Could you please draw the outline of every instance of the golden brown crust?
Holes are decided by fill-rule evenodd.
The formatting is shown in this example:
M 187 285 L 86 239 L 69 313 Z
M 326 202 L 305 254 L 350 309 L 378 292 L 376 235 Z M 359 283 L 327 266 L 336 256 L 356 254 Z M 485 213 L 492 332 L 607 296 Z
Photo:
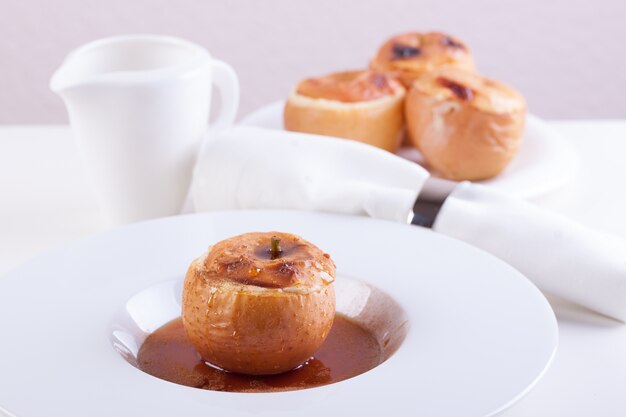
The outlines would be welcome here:
M 441 69 L 420 77 L 415 81 L 407 97 L 405 111 L 409 136 L 411 140 L 422 153 L 429 166 L 443 177 L 455 180 L 480 180 L 492 177 L 501 172 L 516 154 L 521 142 L 525 122 L 526 106 L 523 96 L 511 87 L 496 81 L 487 79 L 477 74 L 455 69 Z
M 397 78 L 408 88 L 416 78 L 435 69 L 450 67 L 472 71 L 476 68 L 469 47 L 460 39 L 443 33 L 435 32 L 423 33 L 411 32 L 394 36 L 383 44 L 370 62 L 370 68 Z
M 296 88 L 296 93 L 305 97 L 332 100 L 350 103 L 372 100 L 395 94 L 393 82 L 383 75 L 372 71 L 364 71 L 350 71 L 334 73 L 319 77 L 306 79 L 300 82 Z
M 248 285 L 252 285 L 269 288 L 282 288 L 294 286 L 317 286 L 331 283 L 335 274 L 335 266 L 329 255 L 322 252 L 319 248 L 296 235 L 278 232 L 264 232 L 262 233 L 249 233 L 237 236 L 221 241 L 211 248 L 202 265 L 202 270 L 198 271 L 205 280 L 220 281 L 224 280 Z M 276 238 L 279 242 L 281 252 L 274 260 L 271 255 L 271 238 Z
M 209 253 L 193 261 L 187 272 L 183 289 L 182 314 L 183 324 L 190 341 L 205 360 L 223 369 L 234 372 L 259 375 L 285 372 L 300 365 L 313 355 L 325 339 L 333 323 L 335 308 L 334 282 L 335 266 L 331 259 L 318 248 L 295 235 L 273 232 L 241 235 L 216 244 Z M 266 252 L 266 241 L 273 236 L 280 236 L 285 261 L 293 262 L 287 281 L 275 268 L 278 264 Z M 235 268 L 228 271 L 228 262 L 242 258 L 250 260 L 254 268 L 258 267 L 265 272 L 248 277 L 248 266 Z
M 392 152 L 396 152 L 404 127 L 404 119 L 403 108 L 405 89 L 399 82 L 385 77 L 385 82 L 392 90 L 394 94 L 387 94 L 379 98 L 355 102 L 348 102 L 323 98 L 315 98 L 302 95 L 296 91 L 288 97 L 284 110 L 284 125 L 286 130 L 324 135 L 357 140 Z M 359 94 L 353 93 L 352 98 Z

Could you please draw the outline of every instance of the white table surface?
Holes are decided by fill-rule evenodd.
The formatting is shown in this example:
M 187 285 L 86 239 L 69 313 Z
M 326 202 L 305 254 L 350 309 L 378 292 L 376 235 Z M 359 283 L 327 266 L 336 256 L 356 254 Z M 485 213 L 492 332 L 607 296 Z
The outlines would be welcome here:
M 0 126 L 0 274 L 7 272 L 40 253 L 60 246 L 70 241 L 104 230 L 95 200 L 90 192 L 80 166 L 69 129 L 65 126 Z M 592 313 L 558 300 L 550 299 L 560 325 L 560 344 L 554 363 L 540 382 L 526 397 L 501 415 L 507 417 L 553 417 L 626 416 L 626 325 Z M 563 214 L 590 226 L 626 237 L 626 192 L 623 184 L 626 179 L 626 121 L 563 121 L 550 124 L 571 141 L 581 155 L 581 166 L 577 177 L 572 184 L 553 194 L 536 200 L 537 204 Z

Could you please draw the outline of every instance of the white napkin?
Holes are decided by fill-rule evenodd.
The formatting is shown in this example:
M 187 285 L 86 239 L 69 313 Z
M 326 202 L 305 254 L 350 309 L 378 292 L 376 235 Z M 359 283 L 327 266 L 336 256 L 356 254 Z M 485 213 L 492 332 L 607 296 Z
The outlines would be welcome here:
M 196 211 L 254 208 L 274 208 L 325 211 L 355 214 L 406 223 L 416 198 L 429 174 L 421 167 L 384 151 L 356 142 L 319 136 L 247 127 L 235 127 L 215 134 L 205 145 L 199 157 L 191 190 Z M 563 217 L 479 185 L 461 182 L 444 203 L 433 226 L 434 230 L 481 248 L 504 260 L 522 272 L 541 289 L 622 321 L 626 321 L 626 243 L 622 240 L 593 231 Z
M 428 173 L 421 167 L 377 148 L 352 141 L 321 136 L 249 127 L 233 127 L 213 134 L 206 142 L 197 162 L 191 192 L 195 210 L 200 211 L 265 208 L 270 209 L 294 209 L 354 214 L 405 222 L 419 191 L 428 177 Z
M 626 321 L 626 243 L 623 239 L 585 227 L 569 219 L 524 201 L 512 198 L 481 185 L 462 183 L 457 186 L 444 203 L 433 226 L 436 231 L 469 243 L 495 255 L 513 266 L 534 282 L 542 290 L 622 321 Z

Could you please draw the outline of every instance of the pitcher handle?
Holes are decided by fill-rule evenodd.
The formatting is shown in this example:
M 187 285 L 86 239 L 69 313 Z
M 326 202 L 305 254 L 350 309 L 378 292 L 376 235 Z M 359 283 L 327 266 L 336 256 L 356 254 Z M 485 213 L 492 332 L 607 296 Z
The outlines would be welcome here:
M 232 67 L 226 63 L 217 59 L 213 59 L 211 63 L 212 78 L 212 82 L 219 94 L 221 99 L 221 104 L 218 115 L 204 134 L 199 146 L 198 152 L 194 165 L 191 183 L 180 213 L 190 213 L 195 211 L 193 199 L 193 193 L 194 183 L 197 179 L 198 162 L 202 157 L 206 143 L 211 138 L 213 133 L 230 125 L 235 121 L 239 103 L 239 93 L 240 89 L 238 79 L 236 74 Z
M 221 101 L 220 109 L 216 119 L 212 122 L 210 130 L 215 131 L 231 125 L 234 121 L 236 116 L 239 103 L 239 93 L 240 89 L 238 79 L 236 74 L 232 67 L 226 63 L 217 59 L 213 59 L 211 63 L 212 71 L 213 83 L 220 95 Z

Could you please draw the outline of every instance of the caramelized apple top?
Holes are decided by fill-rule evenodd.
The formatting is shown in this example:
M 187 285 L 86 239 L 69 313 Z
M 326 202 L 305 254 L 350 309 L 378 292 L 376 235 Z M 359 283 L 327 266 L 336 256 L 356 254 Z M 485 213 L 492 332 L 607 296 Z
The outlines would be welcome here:
M 418 32 L 409 32 L 392 37 L 382 45 L 370 63 L 370 68 L 383 73 L 392 74 L 400 79 L 407 88 L 415 78 L 426 72 L 443 67 L 454 67 L 469 70 L 474 70 L 474 64 L 469 47 L 458 38 L 443 33 L 435 32 L 422 33 Z
M 255 232 L 236 236 L 219 242 L 210 248 L 208 253 L 203 262 L 201 272 L 203 279 L 210 280 L 227 281 L 266 288 L 316 287 L 333 283 L 335 275 L 335 265 L 328 254 L 309 242 L 294 234 L 275 232 Z
M 413 87 L 416 91 L 428 95 L 441 101 L 452 100 L 462 104 L 472 106 L 486 113 L 503 114 L 520 112 L 525 111 L 526 105 L 523 95 L 513 88 L 501 82 L 489 79 L 475 73 L 451 68 L 444 68 L 425 75 L 414 82 Z
M 394 95 L 401 88 L 400 84 L 382 74 L 367 70 L 360 71 L 351 71 L 334 73 L 320 77 L 306 79 L 300 82 L 295 93 L 311 98 L 326 99 L 349 103 L 373 100 L 388 96 Z

